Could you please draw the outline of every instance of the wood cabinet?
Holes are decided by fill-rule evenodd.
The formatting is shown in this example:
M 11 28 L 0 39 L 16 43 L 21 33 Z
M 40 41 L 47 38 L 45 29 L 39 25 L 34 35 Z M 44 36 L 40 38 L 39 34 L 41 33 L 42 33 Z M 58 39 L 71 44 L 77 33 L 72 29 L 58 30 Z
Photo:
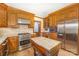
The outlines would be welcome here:
M 66 16 L 68 20 L 70 20 L 78 18 L 77 12 L 77 8 L 73 7 L 74 8 L 70 8 L 67 12 Z
M 50 39 L 52 39 L 56 40 L 57 38 L 57 33 L 50 33 L 49 36 Z
M 1 44 L 0 46 L 0 56 L 4 55 L 3 54 L 3 48 Z
M 17 15 L 14 13 L 8 13 L 8 27 L 18 27 L 17 21 L 18 23 L 17 19 Z
M 23 19 L 31 21 L 30 22 L 29 28 L 30 27 L 32 27 L 33 29 L 34 25 L 34 15 L 23 11 L 20 11 L 20 13 L 17 13 L 17 19 L 19 18 L 23 18 Z
M 0 6 L 0 27 L 6 27 L 7 25 L 7 23 L 6 12 L 7 14 L 6 10 L 5 5 L 1 3 Z
M 18 18 L 17 13 L 18 9 L 8 6 L 7 10 L 8 12 L 7 16 L 8 18 L 8 27 L 16 28 L 20 27 L 18 25 Z
M 50 27 L 49 26 L 49 18 L 45 18 L 44 21 L 44 28 Z
M 56 40 L 57 38 L 57 33 L 53 32 L 55 33 L 50 32 L 52 33 L 47 34 L 49 33 L 43 33 L 43 36 L 47 38 L 54 39 Z
M 12 37 L 8 37 L 7 40 L 7 45 L 8 47 L 7 46 L 8 52 L 9 54 L 17 51 L 19 46 L 18 36 L 14 36 Z
M 50 14 L 44 19 L 44 24 L 49 24 L 44 26 L 44 29 L 45 27 L 52 27 L 53 28 L 53 27 L 56 27 L 58 23 L 58 22 L 65 21 L 67 20 L 68 21 L 69 20 L 77 19 L 78 20 L 78 17 L 79 17 L 78 13 L 79 13 L 79 4 L 74 4 L 63 8 L 59 10 L 58 10 Z M 57 38 L 57 35 L 56 32 L 55 33 L 50 33 L 49 37 L 50 36 L 50 38 L 55 38 L 55 39 Z M 48 22 L 46 22 L 48 18 L 49 19 Z M 50 25 L 48 26 L 48 25 Z
M 48 20 L 49 18 L 49 27 L 53 26 L 53 16 L 49 16 Z
M 49 20 L 49 27 L 55 27 L 56 25 L 56 16 L 57 15 L 54 14 L 50 15 Z
M 44 24 L 48 23 L 49 27 L 54 26 L 56 26 L 58 21 L 59 22 L 66 20 L 70 20 L 78 18 L 79 5 L 79 4 L 74 4 L 69 6 L 68 6 L 56 11 L 57 12 L 54 12 L 50 14 L 45 18 L 44 23 Z M 49 22 L 46 22 L 47 17 L 49 20 Z M 44 26 L 47 27 L 47 25 Z
M 43 37 L 49 38 L 47 37 L 49 36 L 48 33 L 43 32 Z
M 31 38 L 32 38 L 36 37 L 36 33 L 32 34 L 31 33 Z
M 32 27 L 33 29 L 34 25 L 34 14 L 32 14 L 32 13 L 21 10 L 10 6 L 8 6 L 2 3 L 0 3 L 0 27 L 18 27 L 17 22 L 17 21 L 19 18 L 23 18 L 30 21 L 30 23 L 29 27 Z
M 34 27 L 34 14 L 28 12 L 18 9 L 14 8 L 9 6 L 7 10 L 8 10 L 8 26 L 12 26 L 15 27 L 13 26 L 18 27 L 18 24 L 17 23 L 19 18 L 23 19 L 31 21 L 30 22 L 29 28 L 30 27 L 34 28 L 32 27 Z
M 44 28 L 47 27 L 56 27 L 58 19 L 59 19 L 59 15 L 58 17 L 59 14 L 50 14 L 49 16 L 44 19 Z

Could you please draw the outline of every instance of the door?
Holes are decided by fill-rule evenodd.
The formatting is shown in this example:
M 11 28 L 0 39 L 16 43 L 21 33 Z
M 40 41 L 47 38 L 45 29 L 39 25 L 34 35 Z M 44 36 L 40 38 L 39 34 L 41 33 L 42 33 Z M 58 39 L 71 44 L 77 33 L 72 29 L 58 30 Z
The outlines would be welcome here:
M 35 21 L 34 24 L 34 32 L 38 35 L 36 36 L 40 36 L 40 24 L 41 26 L 40 21 Z
M 78 21 L 76 20 L 71 20 L 69 21 L 65 21 L 65 49 L 73 53 L 77 54 L 77 47 L 78 47 L 77 43 L 78 37 L 77 38 L 78 32 Z

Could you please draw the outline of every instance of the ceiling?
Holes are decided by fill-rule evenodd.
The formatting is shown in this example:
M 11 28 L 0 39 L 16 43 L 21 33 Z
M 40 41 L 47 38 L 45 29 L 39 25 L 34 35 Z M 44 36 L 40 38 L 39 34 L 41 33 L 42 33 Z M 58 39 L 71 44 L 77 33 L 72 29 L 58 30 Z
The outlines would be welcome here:
M 66 6 L 72 4 L 70 3 L 6 3 L 7 5 L 20 9 L 33 13 L 37 16 L 44 18 L 45 17 L 52 12 L 53 12 Z

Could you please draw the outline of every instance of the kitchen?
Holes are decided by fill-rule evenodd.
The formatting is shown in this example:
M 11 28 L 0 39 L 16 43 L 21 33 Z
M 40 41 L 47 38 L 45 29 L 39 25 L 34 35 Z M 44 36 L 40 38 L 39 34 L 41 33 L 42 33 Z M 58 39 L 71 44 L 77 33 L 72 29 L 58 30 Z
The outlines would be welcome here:
M 65 55 L 63 56 L 71 55 L 75 55 L 75 56 L 79 55 L 79 47 L 78 30 L 78 19 L 79 19 L 78 15 L 79 11 L 79 6 L 78 8 L 79 4 L 78 3 L 68 4 L 65 6 L 63 7 L 65 8 L 60 8 L 55 11 L 50 13 L 43 18 L 43 17 L 36 16 L 34 13 L 31 13 L 34 11 L 28 12 L 22 9 L 18 8 L 15 8 L 22 5 L 21 4 L 13 3 L 15 4 L 8 3 L 10 4 L 0 3 L 0 55 L 3 56 L 60 56 Z M 64 5 L 64 3 L 60 3 L 60 5 Z M 16 7 L 13 7 L 15 6 L 16 4 Z M 26 9 L 28 10 L 27 7 Z M 28 4 L 27 5 L 28 7 Z

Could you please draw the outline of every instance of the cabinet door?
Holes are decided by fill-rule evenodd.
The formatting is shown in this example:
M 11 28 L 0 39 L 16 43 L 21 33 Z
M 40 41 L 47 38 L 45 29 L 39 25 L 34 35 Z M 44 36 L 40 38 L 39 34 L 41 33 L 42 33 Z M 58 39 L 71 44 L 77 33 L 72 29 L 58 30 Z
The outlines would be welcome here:
M 6 14 L 6 9 L 5 11 L 4 7 L 0 6 L 0 27 L 6 27 L 7 25 Z
M 48 28 L 49 26 L 49 20 L 50 19 L 46 18 L 44 20 L 44 28 Z
M 8 26 L 11 26 L 9 27 L 13 26 L 17 26 L 17 15 L 14 13 L 8 13 Z
M 49 38 L 54 39 L 56 40 L 57 38 L 57 33 L 50 33 L 49 36 Z
M 11 37 L 7 38 L 7 44 L 9 53 L 12 53 L 17 51 L 19 46 L 19 44 L 18 37 L 16 36 Z
M 55 23 L 55 27 L 57 25 L 60 20 L 61 22 L 60 15 L 59 14 L 55 14 L 54 17 L 55 21 L 54 19 Z
M 78 17 L 77 12 L 77 8 L 72 8 L 68 10 L 67 13 L 67 18 L 69 19 L 73 19 Z
M 54 24 L 53 20 L 53 16 L 49 16 L 48 19 L 49 17 L 49 27 L 52 27 Z
M 3 54 L 3 48 L 1 44 L 0 46 L 0 56 L 4 55 Z
M 56 15 L 52 15 L 53 19 L 52 17 L 52 23 L 53 27 L 55 27 L 57 23 L 57 21 L 56 17 L 57 19 Z
M 34 15 L 29 15 L 31 14 L 24 12 L 26 13 L 21 13 L 23 12 L 17 14 L 18 19 L 19 18 L 22 18 L 30 21 L 29 27 L 33 28 L 34 26 Z

